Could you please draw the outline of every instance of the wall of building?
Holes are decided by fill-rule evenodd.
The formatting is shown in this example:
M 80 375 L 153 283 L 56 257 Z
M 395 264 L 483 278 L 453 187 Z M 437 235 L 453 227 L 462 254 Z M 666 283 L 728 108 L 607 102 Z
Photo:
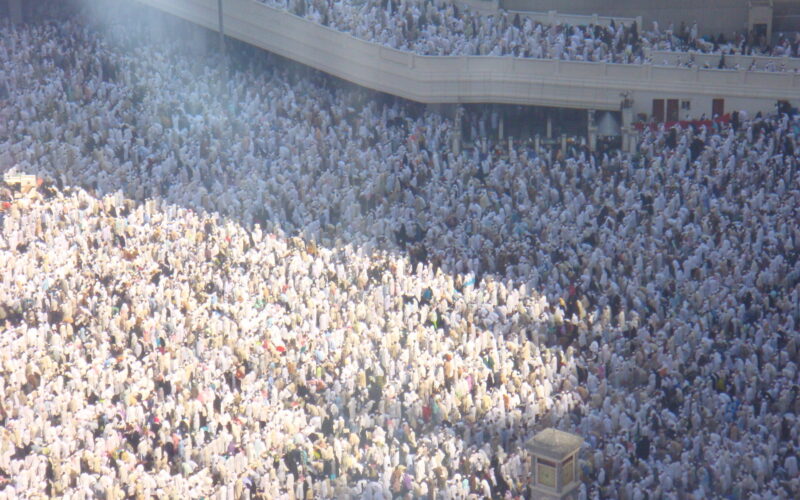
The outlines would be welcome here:
M 23 21 L 23 5 L 22 0 L 0 0 L 0 17 L 6 17 L 10 18 L 12 22 L 17 23 Z
M 689 27 L 697 21 L 700 35 L 741 32 L 746 29 L 748 18 L 748 0 L 616 0 L 612 1 L 604 0 L 501 0 L 500 7 L 509 10 L 556 11 L 560 12 L 585 15 L 598 14 L 606 16 L 642 17 L 645 27 L 650 29 L 653 21 L 658 21 L 660 26 L 665 27 L 674 22 L 676 29 L 683 20 Z
M 773 23 L 773 31 L 782 32 L 800 31 L 800 0 L 774 0 Z

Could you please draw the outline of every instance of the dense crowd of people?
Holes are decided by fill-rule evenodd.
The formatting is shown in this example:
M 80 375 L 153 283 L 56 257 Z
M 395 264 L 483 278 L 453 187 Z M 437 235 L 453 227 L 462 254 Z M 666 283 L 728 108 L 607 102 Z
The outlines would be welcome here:
M 800 254 L 800 117 L 740 114 L 706 129 L 644 130 L 635 154 L 597 155 L 585 149 L 452 152 L 452 122 L 435 113 L 355 89 L 245 47 L 232 46 L 230 66 L 193 50 L 183 37 L 158 38 L 132 14 L 108 32 L 82 18 L 0 28 L 0 169 L 36 174 L 44 183 L 22 197 L 15 186 L 0 187 L 0 498 L 44 495 L 68 498 L 530 498 L 532 471 L 527 441 L 539 430 L 551 426 L 581 435 L 587 441 L 580 457 L 580 498 L 796 498 L 800 489 L 798 466 Z
M 575 26 L 564 23 L 541 23 L 521 13 L 500 10 L 492 14 L 471 11 L 469 7 L 446 0 L 375 0 L 334 2 L 326 0 L 258 0 L 267 5 L 286 10 L 294 14 L 365 40 L 423 55 L 480 55 L 620 63 L 663 63 L 659 58 L 650 56 L 651 51 L 695 52 L 721 55 L 762 55 L 800 57 L 800 34 L 782 37 L 773 45 L 753 35 L 739 34 L 729 39 L 721 34 L 716 37 L 699 37 L 697 24 L 660 29 L 656 22 L 651 30 L 643 30 L 633 22 L 628 24 L 611 22 L 608 26 L 591 24 Z M 758 68 L 776 71 L 789 70 L 778 61 L 772 65 Z M 694 63 L 687 57 L 680 64 L 688 66 Z M 719 69 L 729 68 L 723 62 Z

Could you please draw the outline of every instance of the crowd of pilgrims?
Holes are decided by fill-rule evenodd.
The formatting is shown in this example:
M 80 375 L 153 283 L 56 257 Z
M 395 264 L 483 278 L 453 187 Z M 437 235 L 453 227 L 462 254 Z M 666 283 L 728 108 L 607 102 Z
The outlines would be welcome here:
M 339 0 L 257 0 L 266 5 L 278 8 L 365 40 L 423 55 L 481 55 L 621 63 L 647 63 L 662 64 L 658 57 L 648 55 L 654 50 L 732 55 L 737 54 L 800 57 L 800 33 L 786 34 L 773 43 L 749 33 L 700 37 L 696 23 L 663 29 L 655 22 L 650 30 L 644 30 L 634 22 L 623 23 L 611 21 L 609 25 L 571 25 L 563 22 L 545 23 L 533 19 L 522 12 L 510 12 L 502 10 L 489 14 L 471 10 L 468 6 L 447 0 Z M 779 61 L 769 66 L 772 71 L 786 70 Z M 680 64 L 692 65 L 691 59 L 687 58 Z M 722 60 L 720 69 L 729 67 Z
M 645 130 L 633 155 L 519 148 L 452 151 L 452 121 L 429 110 L 365 92 L 242 46 L 230 46 L 230 62 L 197 52 L 185 36 L 160 37 L 132 14 L 108 30 L 81 17 L 0 28 L 0 166 L 42 178 L 42 184 L 23 197 L 14 184 L 0 189 L 0 499 L 51 495 L 63 498 L 323 498 L 409 499 L 530 498 L 533 474 L 527 441 L 542 428 L 555 427 L 585 438 L 579 462 L 579 499 L 797 499 L 799 488 L 798 316 L 800 312 L 799 117 L 737 114 L 731 122 L 698 129 Z

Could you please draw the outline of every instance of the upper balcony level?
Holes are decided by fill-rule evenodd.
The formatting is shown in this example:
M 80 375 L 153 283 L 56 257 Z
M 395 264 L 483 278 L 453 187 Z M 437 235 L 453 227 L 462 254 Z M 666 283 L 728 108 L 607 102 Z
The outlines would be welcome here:
M 651 114 L 653 99 L 678 99 L 686 103 L 694 116 L 711 115 L 713 101 L 723 98 L 728 110 L 773 111 L 777 100 L 800 101 L 800 73 L 721 69 L 696 66 L 692 68 L 649 64 L 617 64 L 508 57 L 476 56 L 422 56 L 368 42 L 252 0 L 223 0 L 223 27 L 226 35 L 368 88 L 424 103 L 503 103 L 605 110 L 619 110 L 623 94 L 632 100 L 634 113 Z M 144 3 L 215 31 L 219 26 L 217 0 L 138 0 Z M 674 54 L 663 57 L 681 57 Z

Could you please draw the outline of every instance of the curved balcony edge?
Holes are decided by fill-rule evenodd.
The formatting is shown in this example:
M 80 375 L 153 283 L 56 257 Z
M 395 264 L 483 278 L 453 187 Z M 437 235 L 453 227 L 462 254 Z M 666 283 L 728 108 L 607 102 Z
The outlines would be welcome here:
M 359 85 L 422 103 L 498 103 L 606 110 L 619 110 L 623 92 L 633 100 L 635 113 L 649 113 L 651 99 L 675 98 L 692 103 L 691 109 L 711 109 L 711 99 L 724 98 L 728 109 L 741 109 L 753 112 L 773 110 L 776 100 L 800 100 L 800 73 L 704 69 L 663 66 L 481 56 L 423 56 L 390 48 L 360 39 L 252 0 L 223 0 L 224 30 L 226 35 Z M 217 0 L 136 0 L 214 31 L 218 28 Z

